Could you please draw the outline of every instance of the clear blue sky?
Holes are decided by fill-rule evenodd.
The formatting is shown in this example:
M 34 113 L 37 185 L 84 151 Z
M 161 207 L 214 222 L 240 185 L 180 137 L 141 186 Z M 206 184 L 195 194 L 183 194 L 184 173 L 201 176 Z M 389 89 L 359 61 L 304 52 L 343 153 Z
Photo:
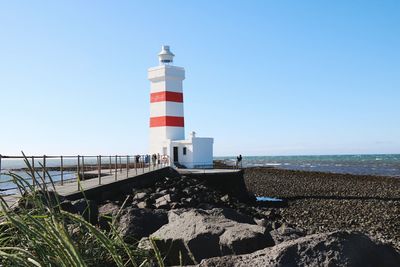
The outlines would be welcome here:
M 168 44 L 176 55 L 175 64 L 186 68 L 186 78 L 184 85 L 186 134 L 195 129 L 199 136 L 215 137 L 214 149 L 216 155 L 270 155 L 368 153 L 400 153 L 400 1 L 129 1 L 0 1 L 0 154 L 19 154 L 22 149 L 29 154 L 133 154 L 146 152 L 148 143 L 149 89 L 147 69 L 158 64 L 157 55 L 162 44 Z

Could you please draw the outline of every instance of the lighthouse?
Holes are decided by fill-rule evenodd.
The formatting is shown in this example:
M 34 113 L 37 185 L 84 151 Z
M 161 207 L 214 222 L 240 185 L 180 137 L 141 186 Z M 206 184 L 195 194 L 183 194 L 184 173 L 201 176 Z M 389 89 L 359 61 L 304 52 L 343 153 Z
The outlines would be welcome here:
M 184 166 L 190 168 L 211 166 L 213 162 L 213 138 L 196 137 L 195 131 L 191 133 L 189 138 L 185 140 L 184 96 L 183 98 L 183 81 L 185 78 L 185 72 L 184 68 L 173 65 L 173 59 L 175 55 L 171 52 L 169 46 L 164 45 L 158 55 L 159 62 L 159 66 L 153 67 L 148 70 L 148 78 L 150 81 L 150 140 L 149 153 L 162 155 L 170 157 L 170 162 L 176 166 Z

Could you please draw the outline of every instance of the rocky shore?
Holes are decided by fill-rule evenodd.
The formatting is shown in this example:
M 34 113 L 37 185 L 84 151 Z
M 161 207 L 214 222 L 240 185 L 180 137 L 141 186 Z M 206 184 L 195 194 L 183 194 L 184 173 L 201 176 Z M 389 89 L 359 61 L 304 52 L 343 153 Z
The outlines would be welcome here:
M 348 266 L 400 266 L 399 239 L 399 181 L 391 178 L 369 177 L 290 171 L 268 168 L 250 168 L 238 173 L 231 182 L 236 178 L 236 185 L 242 185 L 248 189 L 248 197 L 238 196 L 238 190 L 231 190 L 228 176 L 222 176 L 225 186 L 210 178 L 182 175 L 171 169 L 150 185 L 125 188 L 126 193 L 113 196 L 106 200 L 82 199 L 72 201 L 61 197 L 61 208 L 72 213 L 80 214 L 92 224 L 106 232 L 110 231 L 110 226 L 117 231 L 125 242 L 151 254 L 159 252 L 166 266 Z M 255 195 L 281 198 L 287 200 L 285 207 L 278 207 L 272 203 L 256 203 Z M 79 227 L 73 225 L 69 227 L 72 236 L 79 234 Z M 155 260 L 147 266 L 158 266 Z M 29 206 L 29 202 L 21 202 L 20 205 Z
M 285 170 L 273 168 L 247 168 L 244 175 L 246 184 L 249 190 L 257 195 L 282 198 L 288 200 L 288 207 L 276 210 L 283 220 L 296 225 L 307 230 L 309 234 L 340 230 L 357 230 L 379 239 L 391 242 L 394 246 L 400 249 L 400 178 L 325 173 Z

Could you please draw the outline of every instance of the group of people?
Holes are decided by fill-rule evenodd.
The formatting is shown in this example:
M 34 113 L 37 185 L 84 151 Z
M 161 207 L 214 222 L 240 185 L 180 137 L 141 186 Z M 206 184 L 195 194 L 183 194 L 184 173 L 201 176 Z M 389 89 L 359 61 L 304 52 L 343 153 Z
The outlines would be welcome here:
M 151 164 L 154 166 L 161 164 L 167 164 L 168 162 L 168 156 L 166 155 L 161 156 L 160 154 L 154 154 L 150 155 L 146 154 L 148 155 L 135 155 L 135 162 L 137 166 L 141 166 L 145 164 Z
M 157 154 L 152 154 L 152 155 L 151 157 L 153 166 L 157 166 L 156 165 L 161 163 L 161 158 L 159 153 Z

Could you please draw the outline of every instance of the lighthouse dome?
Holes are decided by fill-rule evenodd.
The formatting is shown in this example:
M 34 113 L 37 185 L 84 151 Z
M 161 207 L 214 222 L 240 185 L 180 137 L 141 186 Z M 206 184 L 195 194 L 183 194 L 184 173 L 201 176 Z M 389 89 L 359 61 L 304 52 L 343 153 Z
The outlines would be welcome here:
M 164 64 L 168 63 L 172 63 L 173 62 L 173 58 L 175 55 L 170 51 L 170 47 L 167 45 L 163 45 L 162 48 L 161 52 L 158 55 L 160 63 Z

